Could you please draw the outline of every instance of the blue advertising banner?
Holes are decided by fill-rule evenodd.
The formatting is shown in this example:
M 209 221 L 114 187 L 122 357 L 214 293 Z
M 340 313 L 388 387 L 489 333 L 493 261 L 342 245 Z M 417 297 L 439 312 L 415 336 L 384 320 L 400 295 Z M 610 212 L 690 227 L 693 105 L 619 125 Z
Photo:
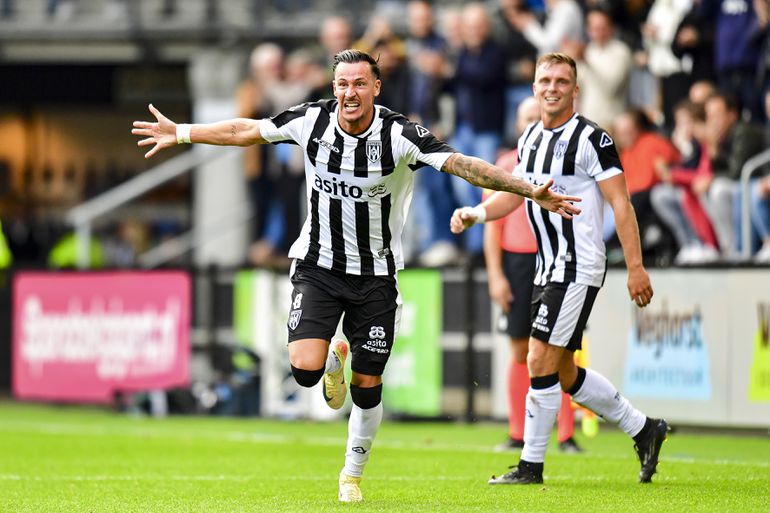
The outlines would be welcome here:
M 666 399 L 710 400 L 712 396 L 711 376 L 707 342 L 704 332 L 701 314 L 697 305 L 694 311 L 687 313 L 679 313 L 669 312 L 664 302 L 662 310 L 658 313 L 635 309 L 632 326 L 629 334 L 624 377 L 624 391 L 627 396 Z

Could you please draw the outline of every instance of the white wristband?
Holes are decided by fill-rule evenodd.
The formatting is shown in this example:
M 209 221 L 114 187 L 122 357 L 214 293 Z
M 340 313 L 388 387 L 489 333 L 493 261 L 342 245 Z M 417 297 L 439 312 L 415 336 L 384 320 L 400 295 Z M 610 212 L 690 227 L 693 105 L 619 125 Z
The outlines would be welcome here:
M 487 215 L 486 210 L 482 205 L 478 205 L 474 207 L 463 207 L 463 209 L 467 215 L 472 216 L 475 224 L 482 224 L 486 222 Z
M 486 208 L 479 204 L 472 209 L 473 213 L 475 216 L 478 224 L 482 224 L 486 222 L 487 216 Z
M 177 124 L 176 129 L 177 144 L 190 144 L 191 142 L 190 136 L 191 128 L 191 124 Z

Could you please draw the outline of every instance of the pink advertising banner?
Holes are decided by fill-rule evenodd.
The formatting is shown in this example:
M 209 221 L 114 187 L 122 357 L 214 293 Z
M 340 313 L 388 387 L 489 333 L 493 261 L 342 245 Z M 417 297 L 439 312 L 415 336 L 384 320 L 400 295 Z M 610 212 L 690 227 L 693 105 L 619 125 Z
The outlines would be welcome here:
M 189 275 L 180 271 L 61 273 L 17 273 L 14 280 L 13 301 L 13 391 L 16 398 L 86 402 L 111 402 L 115 392 L 160 389 L 184 385 L 189 381 L 191 286 Z

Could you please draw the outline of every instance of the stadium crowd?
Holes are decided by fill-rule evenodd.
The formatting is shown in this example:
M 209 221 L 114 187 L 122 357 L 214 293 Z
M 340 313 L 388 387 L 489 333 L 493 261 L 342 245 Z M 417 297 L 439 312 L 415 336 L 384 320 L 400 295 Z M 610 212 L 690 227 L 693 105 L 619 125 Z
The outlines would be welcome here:
M 765 148 L 770 138 L 770 33 L 767 29 L 770 9 L 766 0 L 656 0 L 652 2 L 549 0 L 544 1 L 508 0 L 448 7 L 417 0 L 405 4 L 406 24 L 385 14 L 372 16 L 363 34 L 355 35 L 348 20 L 337 16 L 324 19 L 316 47 L 291 49 L 266 42 L 252 53 L 251 74 L 238 92 L 243 116 L 264 116 L 293 104 L 330 95 L 329 57 L 349 46 L 378 55 L 383 71 L 383 90 L 376 102 L 409 115 L 461 151 L 491 161 L 516 144 L 513 123 L 519 102 L 530 95 L 536 57 L 549 51 L 564 51 L 579 61 L 579 112 L 610 130 L 620 149 L 629 189 L 641 226 L 645 257 L 650 263 L 682 265 L 740 261 L 743 244 L 749 244 L 756 263 L 770 263 L 770 178 L 765 167 L 752 177 L 750 188 L 752 241 L 741 241 L 739 180 L 742 166 Z M 424 266 L 439 266 L 458 262 L 464 255 L 475 259 L 482 251 L 482 231 L 473 228 L 458 245 L 448 230 L 448 219 L 455 206 L 479 203 L 481 191 L 450 175 L 419 171 L 408 238 L 412 260 Z M 302 178 L 298 156 L 278 148 L 259 148 L 246 167 L 254 198 L 261 211 L 250 258 L 257 265 L 282 256 L 299 229 L 300 203 L 290 199 L 298 196 Z M 610 259 L 620 255 L 610 215 L 605 224 Z
M 531 95 L 535 59 L 544 53 L 561 50 L 577 60 L 579 68 L 578 112 L 609 130 L 617 143 L 641 231 L 645 261 L 654 266 L 741 262 L 749 252 L 753 262 L 770 265 L 770 178 L 767 165 L 752 176 L 749 189 L 751 240 L 742 241 L 740 172 L 747 161 L 764 150 L 770 140 L 770 3 L 764 0 L 492 0 L 482 3 L 382 0 L 360 34 L 346 16 L 333 15 L 319 22 L 318 42 L 305 47 L 263 41 L 252 51 L 247 74 L 235 95 L 242 117 L 265 117 L 305 101 L 331 96 L 330 60 L 335 53 L 350 46 L 377 55 L 384 76 L 380 104 L 406 114 L 463 153 L 492 161 L 516 145 L 515 114 L 520 101 Z M 296 148 L 252 147 L 245 160 L 245 175 L 256 213 L 248 262 L 258 265 L 287 266 L 286 252 L 299 231 L 305 202 L 300 201 L 304 179 L 302 155 Z M 479 203 L 482 191 L 449 174 L 419 171 L 404 245 L 411 263 L 432 267 L 456 263 L 468 258 L 481 263 L 482 231 L 477 226 L 458 239 L 449 232 L 449 219 L 455 206 Z M 605 234 L 610 262 L 619 261 L 621 254 L 610 215 L 606 217 Z M 3 1 L 1 12 L 9 17 L 14 2 Z M 46 7 L 53 13 L 62 6 L 50 1 Z

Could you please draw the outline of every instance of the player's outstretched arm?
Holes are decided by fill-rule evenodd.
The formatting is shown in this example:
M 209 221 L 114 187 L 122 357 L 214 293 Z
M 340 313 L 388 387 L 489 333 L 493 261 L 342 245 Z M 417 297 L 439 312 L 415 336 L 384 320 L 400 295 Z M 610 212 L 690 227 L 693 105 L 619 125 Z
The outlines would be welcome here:
M 601 192 L 612 208 L 615 217 L 617 234 L 622 246 L 628 272 L 628 281 L 627 285 L 630 297 L 639 307 L 644 307 L 649 304 L 653 296 L 653 291 L 649 276 L 643 265 L 641 253 L 641 246 L 637 220 L 628 194 L 624 176 L 620 174 L 608 179 L 598 182 Z
M 149 109 L 156 119 L 156 122 L 134 121 L 133 125 L 132 134 L 145 137 L 137 143 L 139 147 L 154 145 L 145 155 L 148 159 L 161 150 L 181 143 L 199 143 L 215 145 L 248 146 L 267 142 L 261 135 L 258 120 L 239 118 L 213 123 L 188 125 L 175 123 L 165 116 L 150 103 Z
M 441 170 L 458 176 L 475 185 L 492 190 L 511 192 L 520 196 L 532 199 L 548 211 L 555 212 L 568 219 L 580 213 L 580 209 L 570 203 L 582 201 L 578 197 L 562 195 L 549 190 L 554 181 L 550 180 L 541 186 L 536 187 L 504 170 L 485 161 L 474 157 L 469 157 L 459 153 L 454 153 L 447 160 Z

